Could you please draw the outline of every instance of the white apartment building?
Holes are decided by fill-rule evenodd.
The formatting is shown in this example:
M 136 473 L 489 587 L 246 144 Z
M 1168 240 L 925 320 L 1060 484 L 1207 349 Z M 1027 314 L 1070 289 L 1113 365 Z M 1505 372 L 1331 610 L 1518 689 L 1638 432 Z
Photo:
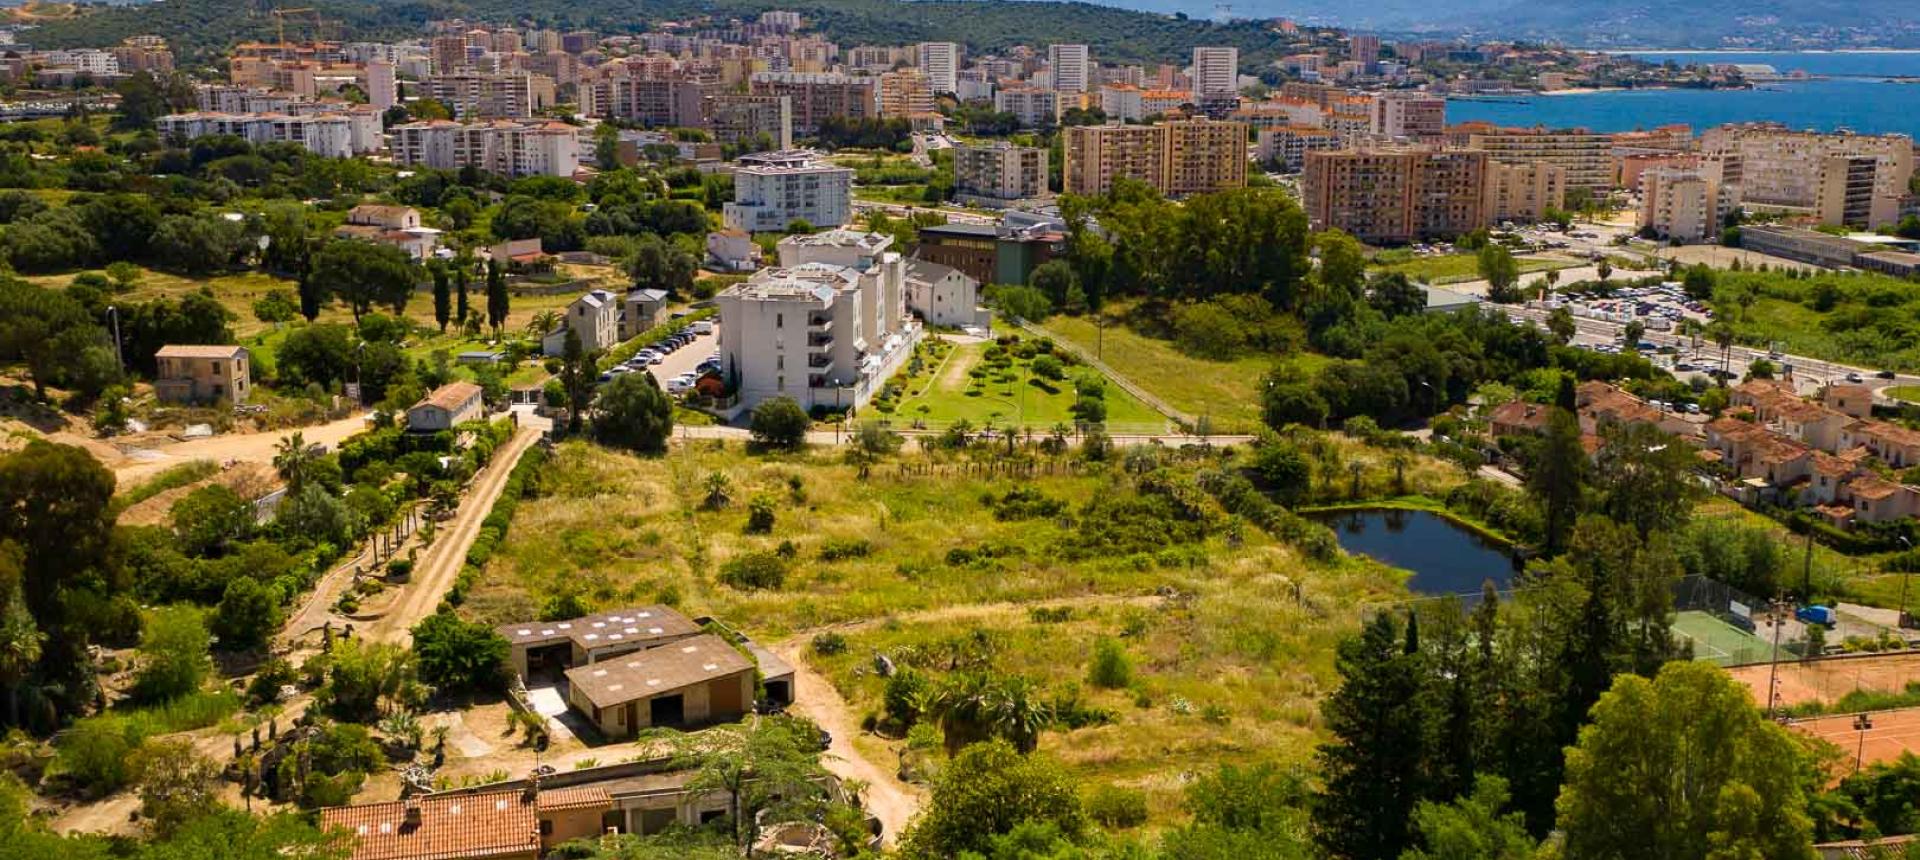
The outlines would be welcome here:
M 42 66 L 52 68 L 71 68 L 79 72 L 98 77 L 118 75 L 121 70 L 117 57 L 109 51 L 98 49 L 47 50 L 36 55 Z
M 1388 91 L 1374 94 L 1372 98 L 1369 133 L 1377 135 L 1421 141 L 1437 141 L 1445 136 L 1446 101 L 1443 97 L 1416 91 Z
M 760 272 L 716 296 L 720 314 L 719 346 L 729 377 L 736 380 L 741 403 L 750 408 L 773 397 L 790 396 L 804 408 L 855 409 L 865 404 L 908 357 L 922 330 L 906 314 L 906 261 L 891 249 L 891 236 L 846 230 L 785 238 L 779 245 L 780 265 Z
M 306 101 L 302 98 L 288 93 L 272 91 L 266 88 L 224 84 L 204 84 L 196 87 L 196 102 L 199 110 L 205 112 L 232 113 L 282 113 L 289 112 L 293 104 Z
M 501 120 L 485 123 L 462 123 L 438 120 L 399 125 L 390 130 L 390 146 L 395 164 L 424 166 L 439 169 L 456 169 L 469 166 L 507 176 L 543 175 L 569 177 L 579 169 L 581 148 L 577 129 L 560 122 L 517 122 Z
M 994 95 L 995 110 L 1013 114 L 1021 126 L 1031 128 L 1057 125 L 1060 114 L 1060 101 L 1058 92 L 1032 87 L 1006 87 L 998 90 Z
M 926 74 L 934 94 L 952 94 L 958 91 L 957 78 L 960 62 L 960 50 L 958 44 L 951 42 L 925 42 L 918 45 L 918 68 Z
M 741 156 L 734 172 L 734 201 L 724 205 L 723 220 L 728 227 L 753 232 L 783 231 L 794 219 L 803 220 L 817 227 L 839 227 L 851 219 L 851 192 L 854 170 L 825 163 L 811 150 L 786 150 Z
M 1740 190 L 1738 186 L 1720 181 L 1718 172 L 1711 165 L 1699 168 L 1660 167 L 1644 171 L 1641 176 L 1642 201 L 1637 224 L 1642 229 L 1650 229 L 1661 237 L 1682 242 L 1700 242 L 1718 236 L 1725 216 L 1739 205 Z
M 1238 92 L 1238 48 L 1201 46 L 1193 48 L 1191 76 L 1194 104 L 1201 104 L 1210 100 L 1235 97 Z
M 191 140 L 206 136 L 229 135 L 239 136 L 257 145 L 278 142 L 295 143 L 310 152 L 326 157 L 347 158 L 355 153 L 353 121 L 344 115 L 296 115 L 276 113 L 238 114 L 211 112 L 192 112 L 161 117 L 156 120 L 156 128 L 161 138 Z
M 1099 105 L 1102 112 L 1108 120 L 1128 122 L 1138 122 L 1144 118 L 1142 91 L 1138 86 L 1127 84 L 1110 84 L 1101 87 L 1099 91 Z
M 1055 92 L 1088 93 L 1092 77 L 1091 64 L 1088 46 L 1084 44 L 1055 44 L 1048 47 L 1048 58 L 1051 87 Z
M 975 205 L 1003 206 L 1017 201 L 1042 197 L 1048 194 L 1047 150 L 1035 147 L 1019 147 L 1003 140 L 984 145 L 964 145 L 954 148 L 955 191 L 960 201 Z
M 566 335 L 570 331 L 576 334 L 585 353 L 608 350 L 619 343 L 621 306 L 620 298 L 610 291 L 595 289 L 579 297 L 568 306 L 564 320 L 556 329 L 542 337 L 542 353 L 548 356 L 564 355 Z

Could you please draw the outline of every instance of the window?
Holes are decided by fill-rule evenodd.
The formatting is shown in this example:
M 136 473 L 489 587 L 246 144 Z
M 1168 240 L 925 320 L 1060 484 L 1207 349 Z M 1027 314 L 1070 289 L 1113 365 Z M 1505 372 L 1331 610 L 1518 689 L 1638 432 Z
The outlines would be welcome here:
M 554 825 L 552 819 L 541 819 L 539 822 L 539 833 L 543 836 L 551 836 L 554 830 Z
M 785 387 L 783 374 L 776 377 L 776 388 L 783 391 Z
M 776 313 L 776 322 L 775 327 L 776 329 L 783 328 L 784 320 L 784 314 L 780 313 Z
M 776 354 L 776 370 L 784 370 L 784 354 Z

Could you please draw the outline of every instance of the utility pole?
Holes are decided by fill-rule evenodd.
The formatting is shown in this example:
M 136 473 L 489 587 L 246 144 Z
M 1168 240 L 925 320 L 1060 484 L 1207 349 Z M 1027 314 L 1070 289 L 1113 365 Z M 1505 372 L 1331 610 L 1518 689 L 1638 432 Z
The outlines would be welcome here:
M 1772 602 L 1772 615 L 1771 622 L 1774 628 L 1769 681 L 1767 713 L 1769 720 L 1774 717 L 1777 698 L 1777 677 L 1780 636 L 1785 620 L 1784 614 L 1787 602 L 1783 599 L 1784 595 L 1779 595 Z
M 1864 734 L 1874 726 L 1870 716 L 1864 712 L 1855 716 L 1853 726 L 1859 733 L 1859 739 L 1857 748 L 1855 774 L 1862 769 L 1864 753 Z

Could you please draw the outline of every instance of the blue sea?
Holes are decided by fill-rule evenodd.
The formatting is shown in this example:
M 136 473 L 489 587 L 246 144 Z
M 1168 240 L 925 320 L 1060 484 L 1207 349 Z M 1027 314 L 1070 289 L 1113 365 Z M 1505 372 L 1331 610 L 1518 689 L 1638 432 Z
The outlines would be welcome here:
M 1505 98 L 1498 101 L 1452 100 L 1448 108 L 1448 122 L 1478 120 L 1513 126 L 1586 127 L 1601 132 L 1624 131 L 1677 123 L 1690 124 L 1697 130 L 1731 122 L 1776 121 L 1792 127 L 1826 131 L 1845 128 L 1864 133 L 1904 133 L 1920 139 L 1920 83 L 1890 83 L 1888 76 L 1920 77 L 1920 52 L 1812 52 L 1796 53 L 1647 51 L 1632 55 L 1653 62 L 1766 64 L 1784 74 L 1796 70 L 1832 77 L 1823 80 L 1758 84 L 1754 90 L 1645 90 Z

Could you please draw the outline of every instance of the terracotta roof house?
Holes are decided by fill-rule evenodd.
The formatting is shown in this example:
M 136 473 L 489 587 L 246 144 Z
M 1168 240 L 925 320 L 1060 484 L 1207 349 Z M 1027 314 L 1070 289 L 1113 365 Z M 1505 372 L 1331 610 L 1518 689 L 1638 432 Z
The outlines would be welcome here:
M 1514 400 L 1495 407 L 1489 414 L 1489 428 L 1493 437 L 1534 435 L 1543 432 L 1548 424 L 1552 408 L 1546 405 Z
M 484 417 L 483 389 L 476 383 L 457 381 L 439 387 L 407 410 L 407 425 L 410 432 L 434 432 L 451 429 L 470 420 L 477 420 Z
M 434 795 L 387 802 L 321 809 L 319 822 L 323 830 L 345 830 L 352 839 L 352 860 L 535 860 L 548 848 L 568 840 L 597 834 L 612 801 L 603 788 L 573 788 L 547 793 L 531 788 L 462 795 Z
M 1879 522 L 1915 516 L 1920 510 L 1920 489 L 1889 481 L 1870 474 L 1865 474 L 1849 479 L 1842 489 L 1842 498 L 1854 509 L 1857 519 L 1868 522 Z
M 1821 391 L 1821 402 L 1828 407 L 1857 419 L 1865 419 L 1870 417 L 1873 403 L 1873 389 L 1869 386 L 1853 384 L 1830 384 Z

